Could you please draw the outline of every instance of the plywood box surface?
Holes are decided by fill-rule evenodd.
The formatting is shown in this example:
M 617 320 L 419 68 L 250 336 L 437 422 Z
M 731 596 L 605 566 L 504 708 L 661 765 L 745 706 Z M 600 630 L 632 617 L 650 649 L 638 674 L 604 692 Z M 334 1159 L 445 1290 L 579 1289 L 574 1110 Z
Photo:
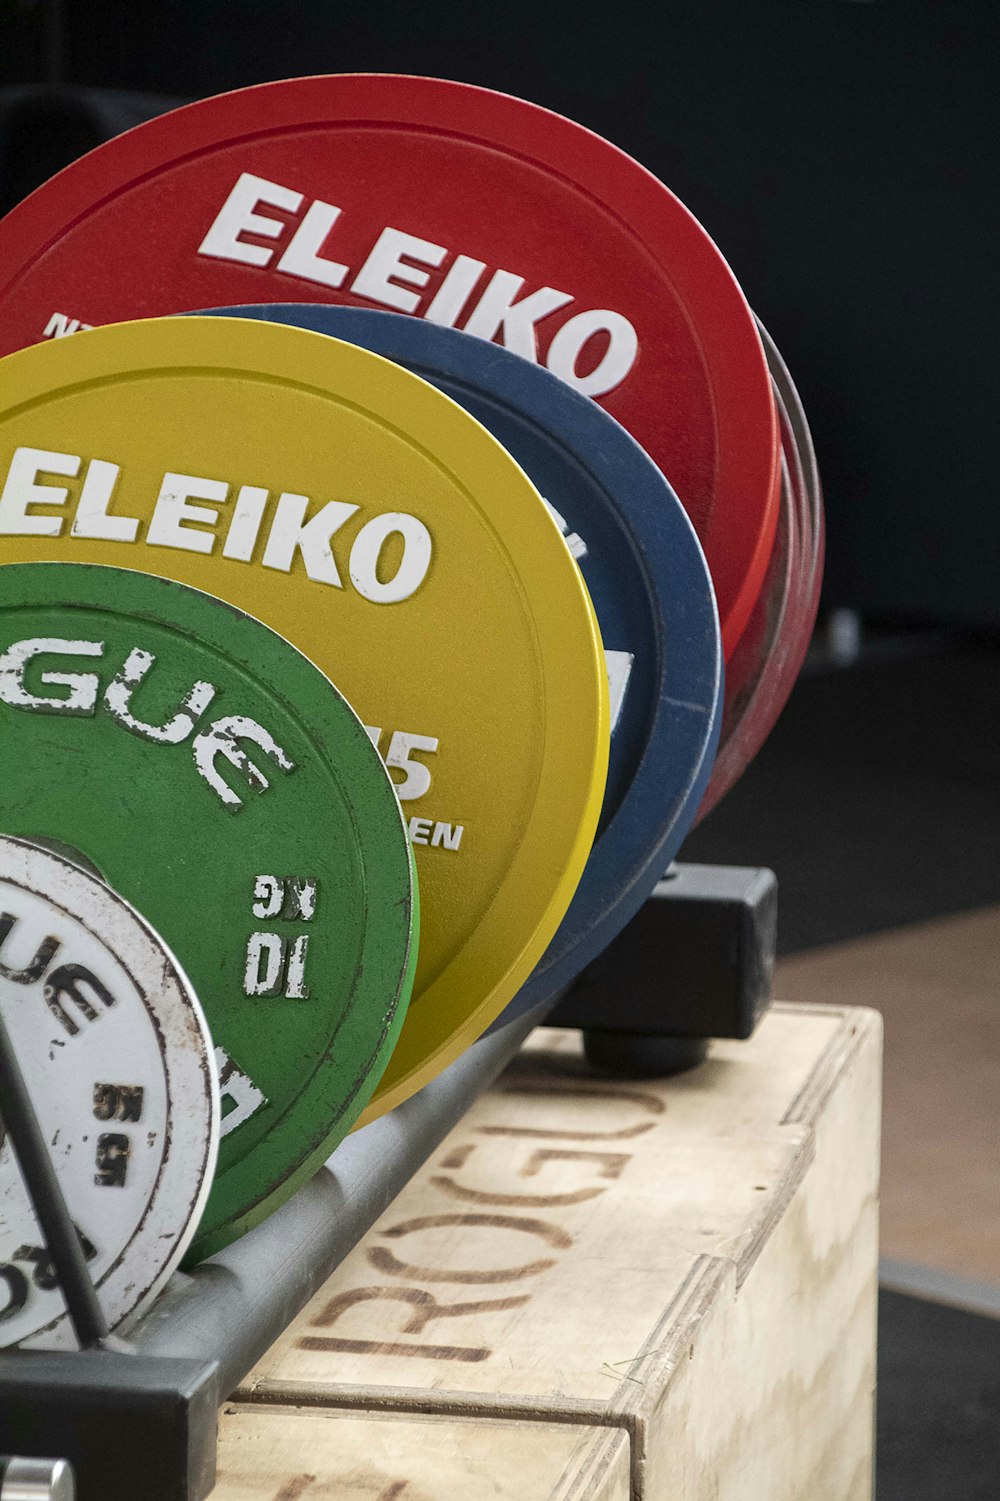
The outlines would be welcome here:
M 871 1495 L 881 1031 L 878 1016 L 864 1010 L 778 1006 L 749 1043 L 714 1042 L 708 1063 L 672 1080 L 636 1083 L 597 1077 L 584 1064 L 576 1034 L 540 1031 L 490 1092 L 479 1101 L 250 1376 L 222 1416 L 218 1501 L 320 1501 L 320 1497 L 372 1497 L 376 1501 L 440 1501 L 465 1495 L 539 1501 L 858 1501 Z

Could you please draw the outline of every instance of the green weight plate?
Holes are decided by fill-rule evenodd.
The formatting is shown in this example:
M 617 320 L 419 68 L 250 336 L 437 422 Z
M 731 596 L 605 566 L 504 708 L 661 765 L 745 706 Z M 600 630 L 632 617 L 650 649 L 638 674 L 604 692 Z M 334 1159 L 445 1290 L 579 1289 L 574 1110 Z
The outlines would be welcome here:
M 187 586 L 128 570 L 60 562 L 8 565 L 0 569 L 0 829 L 7 834 L 54 843 L 81 856 L 160 933 L 180 959 L 202 1003 L 217 1051 L 223 1114 L 218 1173 L 189 1258 L 198 1259 L 225 1244 L 276 1207 L 324 1160 L 365 1108 L 391 1053 L 406 1010 L 416 959 L 417 904 L 410 846 L 392 783 L 359 719 L 320 671 L 284 639 L 241 612 Z

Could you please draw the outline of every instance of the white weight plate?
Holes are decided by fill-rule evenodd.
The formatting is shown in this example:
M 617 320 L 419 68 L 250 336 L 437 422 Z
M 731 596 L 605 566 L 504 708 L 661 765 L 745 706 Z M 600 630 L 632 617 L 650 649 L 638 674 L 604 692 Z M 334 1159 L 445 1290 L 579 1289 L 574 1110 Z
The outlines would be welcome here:
M 0 1006 L 110 1328 L 119 1328 L 146 1309 L 180 1261 L 197 1227 L 212 1181 L 219 1141 L 219 1092 L 207 1025 L 194 991 L 172 953 L 136 911 L 102 882 L 54 853 L 22 840 L 0 839 Z M 10 1140 L 6 1136 L 0 1146 L 0 1347 L 74 1348 L 75 1340 Z

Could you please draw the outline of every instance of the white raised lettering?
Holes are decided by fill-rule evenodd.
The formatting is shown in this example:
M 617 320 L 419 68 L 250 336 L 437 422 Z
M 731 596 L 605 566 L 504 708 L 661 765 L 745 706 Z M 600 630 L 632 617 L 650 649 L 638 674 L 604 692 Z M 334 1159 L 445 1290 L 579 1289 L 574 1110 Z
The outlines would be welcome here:
M 341 213 L 340 209 L 317 199 L 310 207 L 277 265 L 277 271 L 301 277 L 310 281 L 335 288 L 340 287 L 349 269 L 346 265 L 321 257 L 319 253 Z
M 255 932 L 250 936 L 247 947 L 244 981 L 244 994 L 250 997 L 274 997 L 280 994 L 285 971 L 286 949 L 285 940 L 275 933 L 265 932 Z
M 248 563 L 252 561 L 270 492 L 266 488 L 244 485 L 239 490 L 232 512 L 232 518 L 223 549 L 223 557 Z
M 200 255 L 262 267 L 269 265 L 274 253 L 272 248 L 257 246 L 243 241 L 240 236 L 247 231 L 269 239 L 277 239 L 285 228 L 284 221 L 266 217 L 254 211 L 261 203 L 295 214 L 303 202 L 302 194 L 244 171 L 240 176 L 197 250 Z
M 635 361 L 638 351 L 638 338 L 635 328 L 622 314 L 609 310 L 593 310 L 579 313 L 565 323 L 554 336 L 548 351 L 546 363 L 549 370 L 579 392 L 593 398 L 609 393 L 627 377 Z M 591 337 L 606 333 L 609 342 L 603 356 L 589 374 L 579 374 L 577 368 L 580 355 Z
M 332 537 L 359 508 L 355 503 L 329 502 L 307 523 L 304 518 L 309 504 L 309 497 L 293 493 L 283 493 L 280 497 L 262 561 L 264 567 L 290 573 L 297 550 L 301 555 L 309 579 L 339 587 L 344 587 L 333 555 Z
M 537 324 L 551 313 L 573 301 L 572 296 L 545 286 L 518 301 L 517 296 L 524 284 L 524 278 L 499 269 L 494 273 L 479 302 L 464 326 L 466 332 L 491 341 L 502 332 L 502 342 L 508 349 L 538 363 Z
M 402 770 L 405 774 L 403 782 L 396 784 L 396 794 L 399 801 L 415 800 L 425 795 L 432 785 L 431 773 L 428 767 L 418 760 L 413 759 L 413 752 L 432 754 L 437 752 L 439 744 L 438 738 L 397 731 L 392 735 L 385 761 L 387 768 Z
M 431 819 L 421 818 L 410 818 L 409 823 L 409 833 L 412 844 L 428 845 L 433 825 Z
M 284 881 L 274 876 L 263 874 L 256 877 L 253 890 L 254 900 L 252 906 L 253 915 L 259 919 L 268 919 L 276 917 L 282 908 L 284 900 Z
M 558 526 L 564 537 L 571 554 L 575 560 L 579 561 L 588 555 L 587 545 L 577 533 L 571 533 L 567 521 L 549 501 L 543 497 L 543 502 Z
M 214 722 L 195 739 L 192 748 L 196 769 L 229 811 L 237 813 L 244 807 L 243 801 L 225 782 L 215 765 L 220 755 L 246 778 L 248 785 L 256 792 L 263 792 L 270 786 L 269 780 L 239 744 L 239 740 L 248 740 L 259 747 L 286 774 L 295 770 L 295 763 L 266 730 L 254 720 L 243 716 L 230 716 Z
M 81 331 L 89 330 L 93 326 L 61 313 L 53 313 L 44 329 L 43 337 L 57 339 Z
M 281 915 L 284 920 L 311 922 L 315 915 L 318 897 L 318 883 L 315 878 L 290 876 L 284 883 L 285 893 Z
M 456 851 L 460 848 L 464 827 L 460 825 L 455 826 L 441 822 L 436 822 L 431 840 L 432 847 L 442 846 L 450 850 Z
M 406 290 L 397 283 L 423 288 L 428 284 L 429 273 L 417 265 L 408 264 L 404 257 L 431 267 L 439 266 L 447 253 L 445 248 L 388 226 L 383 230 L 354 281 L 351 290 L 358 295 L 406 313 L 416 312 L 420 299 L 418 294 Z
M 619 722 L 634 662 L 634 653 L 615 650 L 606 650 L 605 655 L 610 704 L 610 730 L 613 735 Z
M 92 673 L 63 673 L 46 670 L 39 673 L 42 685 L 66 687 L 71 691 L 63 698 L 33 695 L 23 686 L 26 666 L 38 656 L 50 654 L 68 656 L 102 657 L 104 650 L 104 642 L 55 638 L 29 638 L 13 644 L 0 659 L 0 699 L 12 707 L 44 713 L 91 717 L 95 713 L 99 690 L 99 677 Z
M 0 499 L 0 534 L 59 536 L 64 524 L 64 517 L 28 515 L 28 507 L 39 504 L 54 506 L 64 505 L 68 497 L 68 489 L 38 483 L 38 476 L 47 473 L 74 477 L 78 474 L 82 461 L 80 456 L 29 447 L 19 447 L 14 453 Z
M 139 720 L 130 713 L 134 691 L 145 679 L 157 659 L 155 655 L 141 648 L 135 648 L 106 690 L 104 697 L 105 708 L 110 717 L 131 733 L 151 743 L 167 745 L 181 744 L 191 735 L 196 723 L 216 696 L 216 687 L 199 679 L 183 699 L 176 713 L 165 724 L 153 725 Z
M 423 316 L 428 321 L 443 327 L 454 327 L 463 308 L 486 267 L 485 263 L 460 253 L 452 264 Z
M 220 1130 L 221 1137 L 225 1137 L 251 1117 L 257 1110 L 267 1103 L 266 1097 L 223 1048 L 216 1047 L 214 1054 L 222 1099 L 231 1103 L 233 1108 L 224 1112 Z
M 215 537 L 206 532 L 192 530 L 189 524 L 193 523 L 214 527 L 218 521 L 218 512 L 212 507 L 188 505 L 188 500 L 192 498 L 212 501 L 219 505 L 226 501 L 229 490 L 228 482 L 171 472 L 165 475 L 150 523 L 147 538 L 148 545 L 176 548 L 209 555 L 214 549 Z
M 294 1000 L 304 1000 L 309 998 L 310 991 L 305 979 L 305 971 L 309 942 L 309 934 L 303 934 L 295 938 L 289 950 L 284 991 L 286 998 Z
M 109 515 L 108 511 L 120 473 L 119 465 L 97 459 L 89 465 L 70 532 L 70 536 L 129 543 L 135 542 L 140 526 L 138 519 Z
M 352 582 L 360 594 L 370 601 L 381 604 L 396 603 L 410 597 L 423 582 L 429 569 L 433 551 L 430 533 L 424 523 L 410 514 L 389 512 L 373 518 L 361 528 L 351 549 L 349 569 Z M 383 583 L 378 577 L 377 568 L 383 545 L 394 532 L 402 536 L 404 547 L 399 567 L 393 579 Z

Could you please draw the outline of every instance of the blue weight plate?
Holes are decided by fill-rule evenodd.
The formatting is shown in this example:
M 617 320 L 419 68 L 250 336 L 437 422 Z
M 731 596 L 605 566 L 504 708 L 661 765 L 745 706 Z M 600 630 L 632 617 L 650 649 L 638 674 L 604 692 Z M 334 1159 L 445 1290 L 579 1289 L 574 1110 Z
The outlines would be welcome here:
M 211 310 L 232 316 L 292 324 L 363 346 L 404 366 L 451 396 L 500 440 L 544 495 L 577 558 L 593 599 L 609 661 L 613 729 L 608 780 L 598 835 L 570 908 L 542 961 L 500 1019 L 507 1022 L 569 983 L 628 923 L 665 871 L 694 820 L 712 768 L 721 722 L 723 659 L 716 602 L 702 549 L 682 505 L 652 460 L 611 416 L 544 369 L 485 340 L 402 315 L 327 305 L 265 304 Z

